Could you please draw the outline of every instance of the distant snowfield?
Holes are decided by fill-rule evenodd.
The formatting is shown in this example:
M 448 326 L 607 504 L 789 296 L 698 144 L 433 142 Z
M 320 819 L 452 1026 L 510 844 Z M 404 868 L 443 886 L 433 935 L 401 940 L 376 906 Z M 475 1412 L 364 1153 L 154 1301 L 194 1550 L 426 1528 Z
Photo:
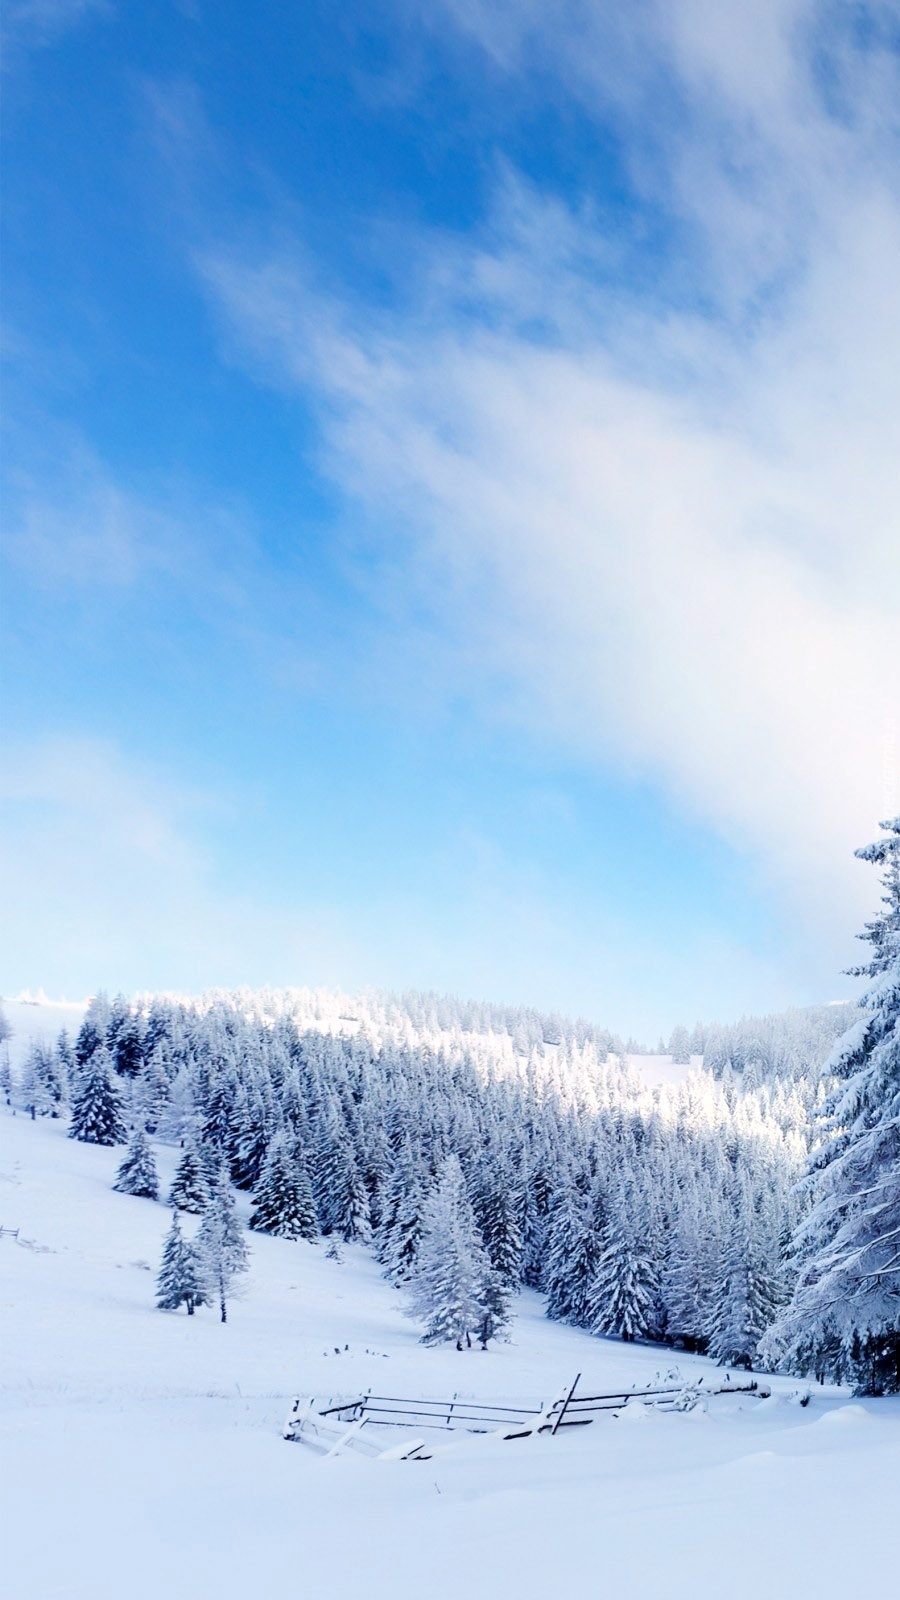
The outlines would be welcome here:
M 191 1319 L 154 1310 L 154 1275 L 169 1218 L 164 1206 L 111 1192 L 120 1153 L 69 1142 L 63 1124 L 0 1114 L 0 1225 L 20 1229 L 20 1239 L 0 1238 L 0 1319 L 4 1388 L 0 1419 L 7 1592 L 18 1600 L 157 1600 L 163 1595 L 234 1600 L 290 1594 L 309 1600 L 386 1600 L 402 1594 L 448 1600 L 572 1595 L 630 1600 L 824 1600 L 891 1592 L 900 1553 L 896 1525 L 900 1454 L 900 1401 L 856 1402 L 837 1390 L 818 1391 L 806 1410 L 789 1402 L 790 1383 L 776 1380 L 770 1401 L 730 1398 L 708 1414 L 609 1416 L 571 1434 L 509 1442 L 466 1437 L 426 1464 L 383 1463 L 350 1456 L 328 1462 L 279 1437 L 293 1393 L 348 1396 L 370 1387 L 393 1394 L 546 1400 L 579 1370 L 596 1390 L 644 1383 L 675 1360 L 671 1353 L 601 1341 L 544 1320 L 537 1296 L 522 1296 L 511 1343 L 484 1353 L 424 1349 L 374 1262 L 357 1248 L 336 1264 L 319 1247 L 251 1235 L 252 1282 L 224 1328 L 207 1309 Z M 684 1375 L 717 1371 L 700 1359 L 677 1358 Z M 169 1176 L 176 1152 L 162 1149 L 159 1166 Z
M 11 1000 L 3 998 L 2 1009 L 12 1031 L 8 1044 L 10 1060 L 15 1069 L 20 1066 L 33 1042 L 38 1041 L 55 1044 L 61 1031 L 65 1028 L 73 1041 L 81 1025 L 89 1001 L 51 1000 L 40 994 L 32 999 L 19 996 Z

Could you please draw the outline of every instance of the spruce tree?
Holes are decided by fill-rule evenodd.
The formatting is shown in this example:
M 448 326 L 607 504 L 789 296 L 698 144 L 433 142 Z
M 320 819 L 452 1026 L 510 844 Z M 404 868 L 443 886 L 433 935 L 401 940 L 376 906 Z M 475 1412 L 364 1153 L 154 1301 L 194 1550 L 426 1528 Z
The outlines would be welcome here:
M 218 1302 L 221 1322 L 227 1322 L 227 1302 L 236 1296 L 238 1279 L 248 1268 L 248 1251 L 243 1229 L 239 1220 L 227 1173 L 223 1166 L 214 1182 L 197 1237 L 196 1248 L 207 1293 Z
M 679 1025 L 674 1028 L 669 1041 L 668 1052 L 674 1064 L 686 1065 L 690 1063 L 691 1055 L 691 1045 L 690 1036 L 687 1029 L 684 1025 Z
M 209 1197 L 209 1184 L 201 1155 L 192 1139 L 187 1144 L 177 1166 L 169 1196 L 168 1204 L 190 1213 L 201 1214 L 207 1205 Z
M 777 1263 L 768 1250 L 765 1232 L 755 1211 L 748 1184 L 743 1183 L 725 1246 L 722 1276 L 710 1327 L 709 1354 L 721 1364 L 749 1369 L 754 1365 L 761 1337 L 772 1320 L 777 1303 L 778 1279 Z
M 653 1326 L 658 1288 L 654 1266 L 631 1185 L 625 1183 L 608 1217 L 594 1277 L 586 1299 L 586 1321 L 592 1333 L 618 1336 L 625 1342 L 649 1336 Z
M 273 1139 L 254 1192 L 250 1224 L 251 1228 L 289 1239 L 314 1240 L 318 1234 L 314 1200 L 305 1161 L 294 1140 L 285 1133 L 280 1133 Z
M 102 1046 L 97 1048 L 79 1070 L 73 1088 L 69 1137 L 84 1142 L 108 1146 L 126 1142 L 127 1135 L 119 1089 L 114 1080 L 109 1052 Z
M 510 1174 L 501 1164 L 494 1173 L 482 1201 L 480 1220 L 484 1243 L 493 1266 L 503 1283 L 513 1287 L 521 1283 L 523 1246 L 521 1231 L 516 1213 L 515 1200 Z
M 59 1117 L 64 1107 L 68 1091 L 66 1075 L 55 1050 L 38 1039 L 32 1045 L 25 1060 L 22 1076 L 22 1089 L 25 1108 L 35 1115 Z
M 143 1067 L 143 1030 L 140 1016 L 125 1003 L 125 1014 L 121 1017 L 115 1008 L 121 1003 L 118 999 L 114 1004 L 114 1008 L 107 1034 L 107 1044 L 112 1056 L 116 1072 L 122 1077 L 135 1078 Z
M 424 1344 L 454 1340 L 458 1349 L 471 1346 L 472 1333 L 477 1335 L 486 1311 L 484 1292 L 491 1266 L 476 1228 L 459 1161 L 453 1154 L 443 1162 L 436 1188 L 424 1207 L 423 1232 L 411 1288 L 410 1313 L 425 1323 Z
M 110 1010 L 106 996 L 101 992 L 91 1000 L 77 1035 L 74 1051 L 78 1065 L 83 1067 L 98 1048 L 106 1045 Z
M 508 1329 L 510 1318 L 510 1294 L 508 1282 L 501 1273 L 488 1262 L 478 1283 L 479 1317 L 476 1330 L 480 1348 L 486 1350 L 491 1339 L 500 1338 Z
M 796 1249 L 802 1263 L 791 1305 L 765 1341 L 765 1351 L 786 1363 L 841 1380 L 852 1379 L 860 1393 L 900 1393 L 900 816 L 881 824 L 886 836 L 856 852 L 858 857 L 883 868 L 883 913 L 860 936 L 873 946 L 870 960 L 854 971 L 872 980 L 858 1003 L 865 1013 L 838 1041 L 824 1068 L 825 1080 L 838 1080 L 823 1106 L 825 1142 L 812 1154 L 809 1182 L 815 1204 L 797 1232 Z
M 114 1187 L 116 1191 L 153 1200 L 158 1199 L 159 1189 L 158 1176 L 152 1151 L 143 1128 L 139 1126 L 133 1130 L 126 1155 L 119 1167 Z
M 193 1315 L 195 1307 L 207 1303 L 200 1263 L 195 1247 L 181 1234 L 179 1214 L 175 1210 L 171 1228 L 165 1242 L 161 1264 L 157 1280 L 157 1306 L 164 1310 L 177 1310 L 182 1304 L 186 1306 L 188 1315 Z

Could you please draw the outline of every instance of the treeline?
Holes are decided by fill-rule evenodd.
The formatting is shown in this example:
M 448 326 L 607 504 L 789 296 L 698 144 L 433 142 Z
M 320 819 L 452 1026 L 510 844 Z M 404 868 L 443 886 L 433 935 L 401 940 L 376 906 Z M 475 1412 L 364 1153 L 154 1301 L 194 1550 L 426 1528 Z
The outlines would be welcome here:
M 219 1171 L 253 1196 L 252 1226 L 291 1238 L 326 1237 L 369 1244 L 398 1285 L 416 1280 L 424 1236 L 452 1157 L 458 1161 L 464 1193 L 454 1202 L 470 1221 L 471 1255 L 489 1262 L 499 1322 L 507 1295 L 525 1283 L 546 1293 L 548 1313 L 600 1334 L 666 1340 L 734 1363 L 748 1363 L 793 1284 L 788 1244 L 804 1209 L 796 1184 L 807 1158 L 810 1105 L 818 1093 L 820 1062 L 842 1021 L 833 1007 L 771 1020 L 706 1032 L 716 1043 L 714 1070 L 693 1070 L 684 1081 L 651 1090 L 602 1032 L 496 1008 L 455 1006 L 431 996 L 355 1000 L 334 996 L 315 1028 L 301 1022 L 325 997 L 263 991 L 183 999 L 93 1000 L 76 1039 L 33 1047 L 15 1094 L 36 1115 L 71 1114 L 73 1136 L 105 1144 L 148 1135 L 183 1147 L 173 1202 L 197 1212 Z

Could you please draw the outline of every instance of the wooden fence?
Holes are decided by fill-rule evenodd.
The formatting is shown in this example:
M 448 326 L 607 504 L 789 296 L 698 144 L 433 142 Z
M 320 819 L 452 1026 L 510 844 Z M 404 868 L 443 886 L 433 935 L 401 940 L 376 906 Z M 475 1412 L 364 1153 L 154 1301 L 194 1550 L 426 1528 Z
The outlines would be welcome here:
M 643 1389 L 621 1390 L 599 1394 L 578 1394 L 581 1373 L 550 1402 L 533 1407 L 507 1406 L 498 1402 L 480 1402 L 455 1396 L 450 1400 L 424 1399 L 371 1394 L 322 1406 L 321 1402 L 296 1400 L 283 1428 L 286 1440 L 298 1439 L 333 1456 L 350 1447 L 384 1459 L 430 1459 L 423 1439 L 410 1440 L 384 1450 L 374 1434 L 365 1435 L 365 1428 L 396 1427 L 413 1431 L 493 1434 L 506 1440 L 522 1439 L 539 1433 L 557 1434 L 561 1429 L 588 1425 L 602 1412 L 617 1413 L 634 1400 L 667 1411 L 691 1409 L 704 1395 L 751 1394 L 763 1399 L 769 1392 L 754 1381 L 705 1386 L 702 1377 L 693 1385 L 675 1381 Z

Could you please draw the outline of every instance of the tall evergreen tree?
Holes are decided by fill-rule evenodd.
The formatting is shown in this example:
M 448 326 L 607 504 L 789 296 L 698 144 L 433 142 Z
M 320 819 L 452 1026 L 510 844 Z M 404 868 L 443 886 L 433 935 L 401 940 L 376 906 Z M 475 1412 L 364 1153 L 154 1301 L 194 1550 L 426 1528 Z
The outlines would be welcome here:
M 305 1161 L 291 1136 L 280 1132 L 272 1141 L 254 1193 L 250 1227 L 284 1238 L 314 1240 L 318 1234 L 314 1199 Z
M 69 1137 L 84 1142 L 109 1146 L 125 1142 L 127 1135 L 119 1089 L 114 1080 L 109 1052 L 102 1046 L 97 1048 L 80 1069 L 73 1088 Z
M 748 1368 L 753 1367 L 762 1336 L 772 1320 L 777 1305 L 779 1281 L 778 1264 L 754 1206 L 748 1183 L 741 1185 L 724 1251 L 722 1276 L 710 1325 L 709 1352 L 720 1364 Z
M 202 1158 L 194 1141 L 189 1140 L 178 1163 L 169 1195 L 169 1205 L 190 1213 L 201 1214 L 209 1201 L 209 1183 Z
M 90 1002 L 76 1038 L 75 1054 L 78 1065 L 82 1067 L 98 1048 L 106 1045 L 107 1028 L 110 1015 L 110 1006 L 104 993 L 100 992 Z
M 23 1067 L 22 1082 L 22 1093 L 26 1109 L 34 1115 L 60 1117 L 69 1091 L 66 1076 L 55 1049 L 36 1039 L 30 1048 Z
M 158 1199 L 159 1181 L 153 1154 L 143 1127 L 138 1126 L 133 1131 L 125 1157 L 119 1167 L 114 1187 L 116 1191 L 153 1200 Z
M 107 1031 L 107 1044 L 111 1054 L 116 1072 L 122 1077 L 135 1078 L 143 1067 L 143 1030 L 140 1016 L 121 997 L 117 997 Z
M 873 946 L 870 960 L 855 971 L 873 980 L 859 1002 L 865 1015 L 840 1038 L 824 1068 L 825 1078 L 838 1081 L 823 1107 L 825 1142 L 813 1154 L 809 1179 L 815 1205 L 797 1234 L 797 1251 L 803 1262 L 790 1307 L 765 1342 L 767 1352 L 812 1371 L 854 1381 L 860 1393 L 900 1393 L 900 819 L 883 822 L 884 837 L 857 852 L 858 857 L 883 868 L 883 913 L 860 936 Z
M 642 1223 L 641 1210 L 631 1185 L 624 1183 L 609 1213 L 593 1281 L 588 1292 L 586 1310 L 590 1331 L 596 1334 L 613 1334 L 625 1341 L 650 1336 L 653 1327 L 658 1287 L 655 1266 Z
M 479 1218 L 485 1246 L 493 1266 L 503 1283 L 513 1288 L 521 1282 L 523 1248 L 521 1231 L 516 1213 L 516 1199 L 510 1173 L 501 1162 L 492 1172 L 482 1198 Z
M 668 1052 L 674 1064 L 680 1064 L 685 1065 L 690 1063 L 691 1055 L 691 1045 L 690 1036 L 687 1029 L 684 1025 L 679 1025 L 674 1028 L 669 1041 Z
M 226 1169 L 222 1166 L 212 1187 L 196 1241 L 196 1248 L 207 1293 L 218 1301 L 221 1323 L 227 1322 L 227 1302 L 236 1296 L 239 1278 L 248 1270 L 249 1255 L 243 1229 L 239 1220 Z
M 206 1294 L 198 1255 L 193 1245 L 185 1240 L 181 1232 L 179 1214 L 175 1210 L 171 1227 L 165 1242 L 161 1264 L 157 1280 L 157 1306 L 164 1310 L 176 1310 L 185 1305 L 188 1315 L 193 1315 L 195 1307 L 206 1303 Z
M 411 1287 L 411 1313 L 425 1323 L 424 1344 L 454 1340 L 458 1349 L 471 1346 L 472 1335 L 477 1335 L 485 1314 L 485 1285 L 491 1271 L 486 1252 L 478 1235 L 459 1160 L 454 1154 L 446 1159 L 439 1174 L 437 1186 L 425 1205 L 423 1232 Z

